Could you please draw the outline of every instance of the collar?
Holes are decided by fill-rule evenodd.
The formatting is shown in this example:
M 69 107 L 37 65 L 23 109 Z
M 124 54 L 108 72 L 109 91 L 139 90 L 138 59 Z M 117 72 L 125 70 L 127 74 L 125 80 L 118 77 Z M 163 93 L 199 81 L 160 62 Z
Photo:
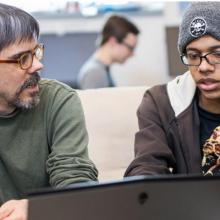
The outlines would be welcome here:
M 167 90 L 169 99 L 172 107 L 175 113 L 175 115 L 176 117 L 188 107 L 191 103 L 194 97 L 196 89 L 196 85 L 194 80 L 192 77 L 190 72 L 188 71 L 182 75 L 178 76 L 167 84 Z

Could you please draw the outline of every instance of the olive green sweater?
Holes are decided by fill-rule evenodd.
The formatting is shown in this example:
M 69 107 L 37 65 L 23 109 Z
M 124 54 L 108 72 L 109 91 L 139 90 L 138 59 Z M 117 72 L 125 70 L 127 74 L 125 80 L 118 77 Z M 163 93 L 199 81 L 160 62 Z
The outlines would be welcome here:
M 0 117 L 0 203 L 1 203 L 13 198 L 19 198 L 29 191 L 40 188 L 50 186 L 62 187 L 71 184 L 84 181 L 97 180 L 97 171 L 93 163 L 89 160 L 87 148 L 88 142 L 88 137 L 85 125 L 84 116 L 81 104 L 76 92 L 69 87 L 56 81 L 43 79 L 40 82 L 40 103 L 34 108 L 30 110 L 18 110 L 11 115 L 6 117 Z

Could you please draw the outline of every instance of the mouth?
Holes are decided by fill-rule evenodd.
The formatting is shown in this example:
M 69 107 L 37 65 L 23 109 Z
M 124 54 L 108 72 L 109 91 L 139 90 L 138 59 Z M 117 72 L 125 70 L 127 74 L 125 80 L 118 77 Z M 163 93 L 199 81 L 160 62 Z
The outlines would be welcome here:
M 198 88 L 201 90 L 207 91 L 211 91 L 216 90 L 219 86 L 219 81 L 212 79 L 202 79 L 198 81 L 197 84 Z
M 38 84 L 33 84 L 29 85 L 25 88 L 22 90 L 28 90 L 34 92 L 35 91 L 39 91 L 39 89 Z
M 40 79 L 40 77 L 38 73 L 33 74 L 27 81 L 26 80 L 22 87 L 21 90 L 21 91 L 24 90 L 28 89 L 29 90 L 39 90 L 38 83 Z
M 37 83 L 35 82 L 30 82 L 29 84 L 25 86 L 25 89 L 30 89 L 34 88 L 38 86 L 38 81 Z

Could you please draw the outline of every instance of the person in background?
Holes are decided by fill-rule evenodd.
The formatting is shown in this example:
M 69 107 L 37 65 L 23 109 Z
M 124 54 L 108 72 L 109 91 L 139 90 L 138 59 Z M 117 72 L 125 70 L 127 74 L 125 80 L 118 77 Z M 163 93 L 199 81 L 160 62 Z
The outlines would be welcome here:
M 178 47 L 182 63 L 189 67 L 189 71 L 177 77 L 166 85 L 159 85 L 150 89 L 145 93 L 137 113 L 139 124 L 139 130 L 136 134 L 135 141 L 135 159 L 131 163 L 125 172 L 125 176 L 145 175 L 176 174 L 220 175 L 220 2 L 210 2 L 195 2 L 189 5 L 184 14 L 179 30 Z
M 112 77 L 110 70 L 110 66 L 115 63 L 123 63 L 134 54 L 134 50 L 137 44 L 138 37 L 139 31 L 137 27 L 130 21 L 126 18 L 118 15 L 111 15 L 107 20 L 103 28 L 99 37 L 99 45 L 97 49 L 94 53 L 85 63 L 80 70 L 77 78 L 77 82 L 79 89 L 101 88 L 106 87 L 114 87 L 115 83 Z
M 43 44 L 38 42 L 39 34 L 39 26 L 36 20 L 29 14 L 18 8 L 0 3 L 0 27 L 1 31 L 0 46 L 0 154 L 0 220 L 8 219 L 13 219 L 26 220 L 28 201 L 25 197 L 25 193 L 44 187 L 63 187 L 75 183 L 97 180 L 97 170 L 95 166 L 89 158 L 87 149 L 88 139 L 81 103 L 75 91 L 69 87 L 56 81 L 47 79 L 41 79 L 39 73 L 43 66 L 41 59 L 43 58 L 44 48 Z

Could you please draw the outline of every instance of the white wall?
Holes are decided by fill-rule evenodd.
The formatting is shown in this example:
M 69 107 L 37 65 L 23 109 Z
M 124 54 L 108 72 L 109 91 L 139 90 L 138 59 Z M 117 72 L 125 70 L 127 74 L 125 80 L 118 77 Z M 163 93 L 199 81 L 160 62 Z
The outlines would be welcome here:
M 167 82 L 170 78 L 168 74 L 168 70 L 166 50 L 165 30 L 164 23 L 162 17 L 157 17 L 138 17 L 133 19 L 140 29 L 141 33 L 139 39 L 139 43 L 134 56 L 127 61 L 124 65 L 115 65 L 113 68 L 113 73 L 119 85 L 145 85 L 149 86 L 155 84 Z
M 168 25 L 175 25 L 179 23 L 180 17 L 175 2 L 167 2 L 165 8 L 164 15 L 144 16 L 131 16 L 132 21 L 137 24 L 141 32 L 139 39 L 139 43 L 135 53 L 135 56 L 131 58 L 123 65 L 114 65 L 112 69 L 113 74 L 116 81 L 119 86 L 125 86 L 146 85 L 148 86 L 168 82 L 171 78 L 168 73 L 168 68 L 166 44 L 165 27 Z M 102 18 L 90 18 L 86 19 L 78 18 L 68 18 L 64 19 L 39 19 L 42 34 L 43 33 L 56 33 L 60 34 L 81 31 L 79 32 L 99 31 L 104 21 Z

